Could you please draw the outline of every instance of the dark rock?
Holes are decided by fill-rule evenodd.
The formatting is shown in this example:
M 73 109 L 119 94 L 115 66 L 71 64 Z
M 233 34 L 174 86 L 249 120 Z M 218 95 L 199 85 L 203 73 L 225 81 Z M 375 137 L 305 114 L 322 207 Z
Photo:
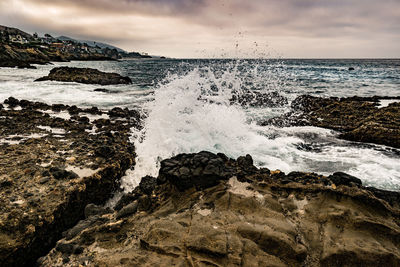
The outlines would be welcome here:
M 117 212 L 116 217 L 118 219 L 125 217 L 132 214 L 136 213 L 136 212 L 138 208 L 138 202 L 136 199 L 135 201 L 131 203 L 126 206 L 125 206 Z
M 73 179 L 78 178 L 78 175 L 73 172 L 64 170 L 57 167 L 51 167 L 49 170 L 52 175 L 55 179 Z
M 355 68 L 353 67 L 349 67 L 348 70 L 351 71 L 355 70 Z
M 44 177 L 40 179 L 39 182 L 40 184 L 44 184 L 50 181 L 50 177 Z
M 124 77 L 118 74 L 114 73 L 106 73 L 95 69 L 85 68 L 58 67 L 57 67 L 51 70 L 48 76 L 43 77 L 34 81 L 46 81 L 50 80 L 52 81 L 71 82 L 75 82 L 89 84 L 111 85 L 116 84 L 128 84 L 133 83 L 129 77 Z
M 4 103 L 9 105 L 10 107 L 14 107 L 18 105 L 20 104 L 18 103 L 20 103 L 18 99 L 15 99 L 14 97 L 10 97 L 4 101 Z
M 347 140 L 360 142 L 382 144 L 398 148 L 400 147 L 400 110 L 400 103 L 393 103 L 386 107 L 380 108 L 376 107 L 381 99 L 397 99 L 397 97 L 382 97 L 378 96 L 370 97 L 359 97 L 337 98 L 333 97 L 329 98 L 323 98 L 305 95 L 296 98 L 291 105 L 292 111 L 280 117 L 271 119 L 260 123 L 261 125 L 292 126 L 304 126 L 309 125 L 331 129 L 341 132 L 339 137 Z
M 288 99 L 276 92 L 260 93 L 262 92 L 254 91 L 247 90 L 243 92 L 234 92 L 231 99 L 230 98 L 231 103 L 238 103 L 243 106 L 264 107 L 280 107 L 284 106 L 288 104 Z
M 217 184 L 221 180 L 225 180 L 229 178 L 225 171 L 224 159 L 212 153 L 203 151 L 197 154 L 181 154 L 173 158 L 162 161 L 159 173 L 159 180 L 168 181 L 176 186 L 179 190 L 183 191 L 192 187 L 196 187 L 198 189 L 203 189 Z
M 112 157 L 115 153 L 113 147 L 109 146 L 101 146 L 97 148 L 96 147 L 95 154 L 97 156 L 102 157 L 107 159 L 108 158 Z
M 90 204 L 89 204 L 85 207 L 85 211 L 84 211 L 86 219 L 87 218 L 91 216 L 100 215 L 102 215 L 110 212 L 110 210 L 101 206 L 96 205 L 92 203 Z
M 139 189 L 145 194 L 146 194 L 150 195 L 157 184 L 157 179 L 153 177 L 149 176 L 146 176 L 142 178 L 140 183 L 139 185 Z
M 118 211 L 122 209 L 125 206 L 129 204 L 138 199 L 141 195 L 139 192 L 138 194 L 136 189 L 135 188 L 134 192 L 127 193 L 122 195 L 122 196 L 115 206 L 114 209 Z
M 328 175 L 328 179 L 329 179 L 336 185 L 342 185 L 351 186 L 352 184 L 360 186 L 361 184 L 362 186 L 362 182 L 360 179 L 348 174 L 341 172 L 336 172 L 329 176 Z

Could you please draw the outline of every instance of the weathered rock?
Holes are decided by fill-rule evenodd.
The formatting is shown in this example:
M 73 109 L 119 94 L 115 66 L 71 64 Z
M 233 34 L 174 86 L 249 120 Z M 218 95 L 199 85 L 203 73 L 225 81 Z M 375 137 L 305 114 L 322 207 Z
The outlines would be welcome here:
M 283 266 L 373 266 L 378 263 L 383 266 L 398 266 L 400 262 L 400 207 L 398 203 L 391 203 L 379 196 L 389 192 L 393 201 L 400 193 L 383 191 L 374 192 L 371 188 L 364 188 L 357 178 L 339 172 L 327 177 L 308 173 L 294 172 L 289 175 L 256 168 L 250 164 L 251 156 L 241 157 L 240 161 L 206 152 L 196 154 L 183 154 L 164 161 L 157 180 L 165 182 L 156 186 L 150 196 L 136 189 L 137 198 L 116 213 L 102 216 L 104 221 L 93 224 L 89 223 L 69 240 L 63 239 L 58 244 L 69 244 L 64 252 L 56 248 L 38 262 L 42 266 L 64 266 L 63 259 L 67 258 L 70 266 L 76 266 L 85 260 L 87 265 L 94 266 Z M 220 167 L 209 172 L 202 170 L 197 178 L 209 181 L 211 175 L 215 178 L 214 182 L 200 184 L 194 179 L 187 179 L 186 174 L 195 170 L 198 165 L 206 166 L 213 160 L 219 162 L 214 165 Z M 172 178 L 160 177 L 174 169 Z M 82 248 L 79 254 L 74 253 L 75 245 Z M 140 202 L 147 203 L 148 207 L 141 209 Z M 224 169 L 231 176 L 225 179 Z M 183 166 L 189 170 L 179 171 Z M 236 178 L 242 175 L 241 182 Z M 281 183 L 288 179 L 290 183 Z M 185 185 L 183 190 L 181 180 Z
M 115 131 L 119 134 L 110 135 L 104 132 L 92 134 L 84 130 L 94 126 L 86 117 L 78 115 L 88 110 L 63 105 L 53 105 L 11 98 L 5 101 L 9 107 L 22 107 L 0 111 L 0 160 L 1 164 L 0 171 L 0 266 L 33 266 L 37 259 L 55 246 L 57 240 L 61 238 L 61 233 L 76 225 L 85 216 L 94 217 L 92 225 L 101 222 L 101 217 L 109 211 L 88 204 L 92 203 L 98 205 L 105 202 L 119 186 L 119 180 L 127 169 L 134 165 L 134 147 L 129 141 L 131 127 L 138 127 L 135 121 L 114 121 L 112 118 L 107 126 L 107 132 Z M 77 115 L 76 120 L 66 120 L 41 112 L 46 109 L 59 110 L 73 110 Z M 104 154 L 107 158 L 99 157 L 95 152 L 112 143 L 113 153 Z M 92 112 L 104 114 L 95 107 Z M 75 253 L 80 252 L 79 248 L 74 248 Z M 76 235 L 81 233 L 76 231 Z
M 48 76 L 43 77 L 34 81 L 48 81 L 75 82 L 89 84 L 111 85 L 114 84 L 128 84 L 133 83 L 129 77 L 124 77 L 118 74 L 114 73 L 108 73 L 99 71 L 99 70 L 87 68 L 58 67 L 51 70 Z
M 398 100 L 400 97 L 382 97 L 378 96 L 370 97 L 328 98 L 320 98 L 307 95 L 303 95 L 295 99 L 291 105 L 293 111 L 278 118 L 273 118 L 260 124 L 265 125 L 271 124 L 279 126 L 283 126 L 296 125 L 300 126 L 309 125 L 331 129 L 341 132 L 340 137 L 347 140 L 380 144 L 386 145 L 398 148 L 400 147 L 400 102 L 393 103 L 385 107 L 378 108 L 379 101 L 383 99 L 387 100 L 389 99 Z

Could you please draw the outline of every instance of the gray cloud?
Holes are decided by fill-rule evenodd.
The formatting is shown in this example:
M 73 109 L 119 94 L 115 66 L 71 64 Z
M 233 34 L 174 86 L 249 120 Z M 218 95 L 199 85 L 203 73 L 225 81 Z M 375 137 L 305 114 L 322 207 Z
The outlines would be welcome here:
M 254 0 L 250 1 L 234 0 L 0 0 L 0 24 L 10 24 L 29 31 L 46 31 L 56 34 L 68 34 L 78 38 L 91 38 L 120 45 L 127 49 L 147 50 L 152 53 L 167 53 L 172 56 L 197 56 L 196 51 L 204 49 L 209 52 L 220 49 L 234 51 L 234 44 L 239 41 L 243 43 L 244 50 L 249 48 L 255 42 L 269 44 L 287 56 L 304 57 L 304 53 L 309 53 L 309 57 L 341 57 L 349 54 L 349 48 L 355 54 L 367 57 L 375 56 L 400 57 L 400 50 L 396 44 L 400 39 L 400 2 L 396 0 L 320 0 Z

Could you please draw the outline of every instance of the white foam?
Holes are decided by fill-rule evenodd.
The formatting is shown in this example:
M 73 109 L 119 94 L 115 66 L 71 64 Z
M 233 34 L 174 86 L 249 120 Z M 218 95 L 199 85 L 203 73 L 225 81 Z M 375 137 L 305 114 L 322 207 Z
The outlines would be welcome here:
M 48 126 L 44 126 L 38 125 L 40 126 L 35 126 L 38 128 L 52 133 L 56 135 L 62 135 L 66 133 L 65 129 L 59 128 L 55 128 Z
M 192 153 L 204 150 L 215 152 L 221 152 L 232 158 L 248 154 L 252 155 L 256 166 L 282 170 L 286 173 L 292 171 L 312 171 L 327 175 L 337 171 L 343 171 L 356 176 L 363 180 L 364 184 L 392 190 L 400 190 L 400 171 L 399 156 L 383 146 L 361 146 L 338 139 L 336 132 L 329 130 L 313 127 L 291 127 L 287 128 L 265 127 L 258 126 L 253 122 L 254 112 L 250 112 L 237 105 L 230 105 L 229 101 L 232 90 L 239 90 L 244 82 L 232 69 L 217 76 L 213 73 L 206 70 L 195 69 L 187 74 L 172 76 L 155 91 L 155 100 L 144 107 L 149 113 L 145 121 L 145 128 L 140 132 L 133 132 L 132 137 L 135 143 L 137 156 L 135 170 L 127 172 L 126 176 L 122 178 L 122 187 L 127 191 L 132 190 L 140 181 L 141 177 L 148 175 L 157 176 L 159 167 L 160 161 L 181 153 Z M 215 84 L 218 90 L 214 90 L 211 85 Z M 210 98 L 214 101 L 203 101 Z M 266 112 L 259 108 L 259 112 Z M 261 113 L 256 117 L 262 117 Z
M 382 99 L 379 101 L 379 105 L 378 108 L 381 108 L 389 106 L 389 104 L 393 103 L 397 103 L 400 102 L 400 99 Z

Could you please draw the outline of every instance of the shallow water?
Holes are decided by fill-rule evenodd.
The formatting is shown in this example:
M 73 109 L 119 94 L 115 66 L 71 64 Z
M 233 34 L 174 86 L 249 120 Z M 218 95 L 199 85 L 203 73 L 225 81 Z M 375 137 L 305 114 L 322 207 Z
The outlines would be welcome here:
M 233 158 L 251 153 L 257 166 L 286 171 L 311 171 L 327 174 L 337 171 L 343 171 L 356 176 L 363 180 L 364 184 L 392 190 L 400 190 L 400 151 L 384 146 L 357 143 L 339 140 L 335 131 L 312 127 L 299 127 L 279 128 L 258 126 L 257 121 L 276 116 L 288 111 L 290 106 L 279 108 L 256 108 L 231 105 L 229 101 L 233 90 L 238 91 L 245 89 L 267 92 L 276 91 L 285 96 L 290 100 L 301 94 L 310 94 L 322 96 L 364 96 L 381 95 L 400 96 L 400 60 L 243 60 L 239 61 L 221 60 L 139 60 L 119 62 L 87 62 L 55 63 L 55 67 L 62 65 L 97 68 L 104 71 L 112 71 L 127 75 L 133 80 L 133 85 L 103 86 L 111 92 L 106 93 L 92 91 L 102 86 L 52 82 L 33 83 L 33 79 L 46 75 L 53 66 L 40 66 L 35 70 L 0 69 L 0 102 L 12 95 L 12 97 L 56 103 L 75 104 L 81 106 L 98 106 L 102 108 L 110 108 L 115 106 L 138 107 L 149 112 L 142 132 L 132 132 L 132 142 L 135 142 L 138 156 L 135 170 L 129 171 L 122 184 L 125 190 L 130 191 L 144 175 L 157 175 L 159 163 L 162 159 L 184 152 L 198 152 L 202 150 L 224 153 Z M 349 67 L 354 67 L 355 71 L 348 71 Z

